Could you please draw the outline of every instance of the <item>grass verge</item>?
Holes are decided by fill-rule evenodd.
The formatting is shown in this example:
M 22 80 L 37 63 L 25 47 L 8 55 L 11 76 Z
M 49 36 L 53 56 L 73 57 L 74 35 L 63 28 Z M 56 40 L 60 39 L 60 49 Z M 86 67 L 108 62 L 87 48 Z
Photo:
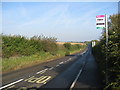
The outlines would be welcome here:
M 56 55 L 51 55 L 48 51 L 47 53 L 45 52 L 36 53 L 36 54 L 29 56 L 16 57 L 6 58 L 2 59 L 2 62 L 1 61 L 0 63 L 2 63 L 2 69 L 2 73 L 4 73 L 16 70 L 27 67 L 39 64 L 40 63 L 41 63 L 53 60 L 58 58 L 66 56 L 65 55 L 65 51 L 59 50 Z M 76 50 L 70 51 L 70 54 L 72 54 L 82 51 L 84 48 L 80 50 Z

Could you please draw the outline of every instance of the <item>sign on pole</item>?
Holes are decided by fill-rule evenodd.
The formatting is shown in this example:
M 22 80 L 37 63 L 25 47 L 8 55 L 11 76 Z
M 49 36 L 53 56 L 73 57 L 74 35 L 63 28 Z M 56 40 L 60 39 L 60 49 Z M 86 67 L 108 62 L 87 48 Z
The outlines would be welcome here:
M 96 18 L 96 28 L 99 29 L 104 29 L 105 27 L 105 15 L 97 15 Z
M 97 15 L 96 18 L 96 28 L 99 29 L 105 29 L 106 35 L 106 82 L 108 82 L 108 78 L 107 73 L 108 75 L 107 69 L 108 71 L 107 67 L 108 68 L 107 64 L 108 58 L 107 59 L 108 53 L 107 55 L 108 49 L 108 19 L 106 14 L 104 15 Z

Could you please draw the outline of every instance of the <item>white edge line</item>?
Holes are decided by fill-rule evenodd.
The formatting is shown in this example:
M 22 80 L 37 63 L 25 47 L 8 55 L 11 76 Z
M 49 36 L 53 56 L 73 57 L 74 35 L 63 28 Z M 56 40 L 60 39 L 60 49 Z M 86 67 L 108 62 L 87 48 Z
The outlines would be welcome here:
M 81 68 L 77 76 L 73 82 L 70 88 L 70 90 L 72 90 L 72 89 L 77 81 L 77 80 L 79 77 L 82 71 L 82 70 Z
M 2 87 L 0 87 L 0 90 L 4 88 L 8 87 L 12 85 L 22 81 L 24 79 L 19 79 L 21 80 L 18 80 L 14 82 L 9 84 Z

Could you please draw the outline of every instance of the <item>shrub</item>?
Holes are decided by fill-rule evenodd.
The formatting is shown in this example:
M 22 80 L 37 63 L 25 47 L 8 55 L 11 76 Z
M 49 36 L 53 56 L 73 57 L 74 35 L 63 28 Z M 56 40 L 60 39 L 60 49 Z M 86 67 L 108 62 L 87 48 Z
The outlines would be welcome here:
M 70 50 L 71 48 L 71 44 L 69 43 L 65 43 L 63 44 L 66 49 Z
M 2 56 L 3 58 L 7 58 L 17 56 L 21 56 L 21 55 L 25 56 L 32 55 L 36 53 L 38 53 L 42 51 L 49 52 L 54 55 L 55 55 L 56 51 L 57 51 L 57 47 L 56 42 L 55 43 L 56 38 L 50 37 L 49 38 L 44 36 L 35 36 L 29 39 L 25 37 L 18 35 L 20 36 L 12 36 L 2 35 L 2 42 L 3 40 L 2 47 Z
M 67 50 L 65 54 L 65 56 L 71 55 L 69 54 L 71 53 Z

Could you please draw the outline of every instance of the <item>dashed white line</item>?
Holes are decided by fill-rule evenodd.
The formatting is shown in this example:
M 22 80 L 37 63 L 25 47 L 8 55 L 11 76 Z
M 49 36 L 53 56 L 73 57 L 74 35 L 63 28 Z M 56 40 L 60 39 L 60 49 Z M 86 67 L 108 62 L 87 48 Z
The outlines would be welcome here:
M 69 58 L 68 61 L 69 61 L 73 58 Z
M 73 58 L 70 58 L 66 61 L 69 61 Z
M 63 62 L 58 63 L 61 64 L 63 64 Z
M 51 68 L 48 69 L 51 70 L 55 67 L 51 67 Z
M 47 68 L 45 69 L 40 71 L 35 74 L 37 74 L 41 73 L 41 74 L 45 72 L 47 72 L 45 71 L 49 69 Z
M 0 90 L 10 86 L 19 82 L 23 81 L 25 79 L 22 79 L 18 80 L 9 84 L 2 87 L 0 87 Z
M 57 68 L 59 65 L 56 65 Z

